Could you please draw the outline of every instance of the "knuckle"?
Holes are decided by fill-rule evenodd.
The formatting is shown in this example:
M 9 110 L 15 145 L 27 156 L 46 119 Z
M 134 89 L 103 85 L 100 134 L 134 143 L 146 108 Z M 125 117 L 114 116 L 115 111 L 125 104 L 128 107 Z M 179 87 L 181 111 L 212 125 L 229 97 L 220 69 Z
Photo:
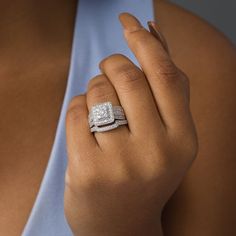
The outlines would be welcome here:
M 78 180 L 77 184 L 77 188 L 80 189 L 85 190 L 94 189 L 94 187 L 98 184 L 99 180 L 98 182 L 98 176 L 96 172 L 95 171 L 91 171 L 86 173 L 81 174 Z
M 101 75 L 101 76 L 95 78 L 90 81 L 88 87 L 88 96 L 92 96 L 97 99 L 101 99 L 106 98 L 113 95 L 114 93 L 114 92 L 109 82 L 104 79 L 104 76 Z
M 101 68 L 103 70 L 109 68 L 109 69 L 113 67 L 118 61 L 125 61 L 129 60 L 126 56 L 122 54 L 116 53 L 117 54 L 113 54 L 103 59 L 99 64 L 99 68 Z
M 178 158 L 178 161 L 181 162 L 180 160 L 182 160 L 182 164 L 183 163 L 188 165 L 192 163 L 197 156 L 199 147 L 197 135 L 195 130 L 191 130 L 193 131 L 186 133 L 183 135 L 179 135 L 176 137 L 175 138 L 173 145 L 173 147 L 175 147 L 176 152 L 180 153 L 180 156 L 183 158 Z
M 68 121 L 72 121 L 80 119 L 86 116 L 86 102 L 85 97 L 84 95 L 80 95 L 73 98 L 70 103 L 68 108 L 66 118 Z
M 66 118 L 67 122 L 71 122 L 76 121 L 83 119 L 83 117 L 85 117 L 84 107 L 83 107 L 79 105 L 75 105 L 68 110 Z
M 188 77 L 185 73 L 180 70 L 179 69 L 179 73 L 182 81 L 186 86 L 187 87 L 189 87 L 190 83 L 190 81 Z
M 133 65 L 128 64 L 124 64 L 114 69 L 115 71 L 119 76 L 120 77 L 125 81 L 132 81 L 137 80 L 141 78 L 142 78 L 143 75 L 141 71 Z
M 185 150 L 186 156 L 192 160 L 194 160 L 197 156 L 198 151 L 199 147 L 198 139 L 196 135 L 197 134 L 192 134 L 190 138 L 184 143 L 186 143 L 185 148 Z
M 85 168 L 85 166 L 83 165 L 84 168 L 81 168 L 78 172 L 78 169 L 75 170 L 75 168 L 67 168 L 66 174 L 65 177 L 65 185 L 71 190 L 75 192 L 75 191 L 86 190 L 91 188 L 91 190 L 93 186 L 98 183 L 98 179 L 97 177 L 98 175 L 96 170 L 93 169 L 95 168 Z
M 68 168 L 67 167 L 65 174 L 65 187 L 71 191 L 71 192 L 76 193 L 77 189 L 77 188 L 76 184 L 74 180 L 76 179 L 72 171 Z
M 115 61 L 118 60 L 124 60 L 125 59 L 126 61 L 127 57 L 125 55 L 118 53 L 117 53 L 110 55 L 107 59 L 107 61 L 112 60 L 110 61 L 115 60 Z
M 65 174 L 65 185 L 69 187 L 70 188 L 72 188 L 73 184 L 72 183 L 72 179 L 73 179 L 71 175 L 71 172 L 69 168 L 67 168 Z
M 73 97 L 70 102 L 69 107 L 69 108 L 74 106 L 75 105 L 79 105 L 84 106 L 86 103 L 86 96 L 84 95 L 80 95 Z
M 179 71 L 172 61 L 167 58 L 165 59 L 161 59 L 161 62 L 154 72 L 153 78 L 154 76 L 160 82 L 166 84 L 173 84 L 179 82 L 177 81 L 181 81 L 181 77 Z
M 181 69 L 177 68 L 176 68 L 178 71 L 179 80 L 180 80 L 186 89 L 189 89 L 190 85 L 190 81 L 189 78 Z
M 134 46 L 138 48 L 143 46 L 144 45 L 151 43 L 153 42 L 150 39 L 148 31 L 144 28 L 140 28 L 140 29 L 133 32 L 132 33 Z
M 102 85 L 106 82 L 105 80 L 105 76 L 101 74 L 99 75 L 98 75 L 91 79 L 88 83 L 88 88 L 87 90 L 89 91 L 93 89 L 95 87 L 101 84 Z
M 100 63 L 101 66 L 109 66 L 114 62 L 122 60 L 128 60 L 126 56 L 122 54 L 116 53 L 117 54 L 113 54 L 102 60 Z
M 119 87 L 121 89 L 125 91 L 128 90 L 128 91 L 132 89 L 132 90 L 137 88 L 137 87 L 141 86 L 142 83 L 140 83 L 144 76 L 140 69 L 133 65 L 125 64 L 122 65 L 116 68 L 114 68 L 114 73 L 116 73 L 119 78 L 119 80 L 117 80 L 117 84 Z
M 186 92 L 188 99 L 189 101 L 190 99 L 190 81 L 187 75 L 183 72 L 179 70 L 180 75 L 180 79 L 183 85 L 184 89 Z

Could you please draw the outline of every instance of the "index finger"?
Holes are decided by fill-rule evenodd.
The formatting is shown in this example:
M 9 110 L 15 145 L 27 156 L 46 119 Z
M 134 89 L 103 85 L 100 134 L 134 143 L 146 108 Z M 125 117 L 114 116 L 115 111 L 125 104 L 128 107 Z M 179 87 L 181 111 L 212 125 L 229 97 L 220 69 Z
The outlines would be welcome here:
M 188 95 L 188 80 L 174 64 L 162 43 L 156 37 L 143 27 L 139 21 L 135 17 L 128 13 L 122 13 L 119 17 L 124 29 L 124 35 L 130 48 L 136 57 L 147 78 L 155 98 L 158 108 L 163 120 L 167 127 L 186 127 L 186 125 L 190 123 L 190 114 L 188 110 L 189 106 Z

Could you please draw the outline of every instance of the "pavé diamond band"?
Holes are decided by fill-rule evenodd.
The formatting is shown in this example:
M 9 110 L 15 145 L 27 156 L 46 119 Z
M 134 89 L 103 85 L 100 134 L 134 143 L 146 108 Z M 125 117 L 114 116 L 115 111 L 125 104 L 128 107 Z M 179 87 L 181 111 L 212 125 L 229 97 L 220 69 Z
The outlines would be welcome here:
M 122 108 L 123 107 L 117 106 L 112 106 L 113 113 L 114 115 L 114 119 L 117 120 L 122 120 L 126 119 L 124 112 Z M 94 127 L 93 115 L 92 117 L 90 113 L 89 118 L 89 123 L 90 129 L 93 125 Z
M 103 132 L 111 130 L 116 128 L 120 126 L 120 125 L 124 125 L 128 124 L 127 120 L 125 116 L 123 108 L 120 106 L 112 106 L 112 102 L 106 102 L 98 104 L 97 104 L 92 107 L 90 113 L 88 117 L 89 126 L 91 132 Z

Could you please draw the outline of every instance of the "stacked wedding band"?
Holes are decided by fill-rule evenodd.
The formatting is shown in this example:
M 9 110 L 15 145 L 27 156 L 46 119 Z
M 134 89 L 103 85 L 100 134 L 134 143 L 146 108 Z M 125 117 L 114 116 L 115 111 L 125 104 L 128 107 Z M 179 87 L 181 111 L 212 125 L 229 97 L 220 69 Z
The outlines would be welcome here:
M 125 125 L 128 124 L 123 108 L 120 106 L 112 106 L 112 102 L 106 102 L 98 104 L 97 104 L 92 107 L 88 117 L 90 130 L 92 132 L 103 132 L 111 130 L 117 128 L 121 125 Z

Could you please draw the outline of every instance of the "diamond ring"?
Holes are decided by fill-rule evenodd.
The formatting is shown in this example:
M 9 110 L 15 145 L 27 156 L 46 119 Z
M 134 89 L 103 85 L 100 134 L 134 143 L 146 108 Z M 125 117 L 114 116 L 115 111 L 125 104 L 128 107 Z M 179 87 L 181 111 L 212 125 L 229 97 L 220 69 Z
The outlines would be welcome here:
M 112 106 L 112 102 L 105 102 L 103 103 L 97 104 L 92 107 L 90 113 L 88 117 L 89 126 L 91 132 L 103 132 L 111 130 L 117 128 L 121 125 L 125 125 L 128 124 L 123 108 L 120 106 Z

